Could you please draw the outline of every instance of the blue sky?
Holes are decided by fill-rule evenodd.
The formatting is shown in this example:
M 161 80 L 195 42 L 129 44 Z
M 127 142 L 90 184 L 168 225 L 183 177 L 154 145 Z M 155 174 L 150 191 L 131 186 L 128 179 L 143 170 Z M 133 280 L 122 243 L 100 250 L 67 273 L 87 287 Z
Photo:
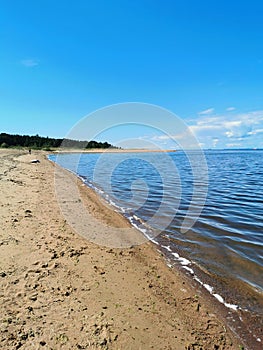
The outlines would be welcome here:
M 80 119 L 98 109 L 112 104 L 128 102 L 140 102 L 154 104 L 170 110 L 185 121 L 203 148 L 263 147 L 263 30 L 262 21 L 263 1 L 225 1 L 167 0 L 163 1 L 145 0 L 118 0 L 34 1 L 2 0 L 0 15 L 0 98 L 1 132 L 32 134 L 63 138 Z M 149 132 L 139 126 L 131 128 L 123 128 L 107 134 L 107 142 L 116 142 L 120 139 L 138 136 L 150 139 L 164 147 L 170 147 L 166 136 Z

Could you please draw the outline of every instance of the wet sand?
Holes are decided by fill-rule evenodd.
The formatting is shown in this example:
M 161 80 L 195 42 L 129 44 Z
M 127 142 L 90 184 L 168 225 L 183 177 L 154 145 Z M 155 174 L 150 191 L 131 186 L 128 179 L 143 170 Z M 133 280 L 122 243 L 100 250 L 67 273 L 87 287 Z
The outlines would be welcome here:
M 170 269 L 162 256 L 150 242 L 135 247 L 123 248 L 110 248 L 95 244 L 73 231 L 62 215 L 58 204 L 54 186 L 54 165 L 47 160 L 44 152 L 33 152 L 29 155 L 22 151 L 8 150 L 0 150 L 1 167 L 0 178 L 1 195 L 0 278 L 1 283 L 0 306 L 0 349 L 169 349 L 182 350 L 239 349 L 244 345 L 237 335 L 230 330 L 219 305 L 200 288 L 196 288 L 180 270 Z M 130 226 L 120 215 L 103 204 L 90 189 L 80 186 L 82 199 L 89 216 L 89 234 L 100 219 L 102 230 L 111 230 L 115 227 L 126 227 Z M 30 164 L 31 159 L 40 159 L 39 164 Z

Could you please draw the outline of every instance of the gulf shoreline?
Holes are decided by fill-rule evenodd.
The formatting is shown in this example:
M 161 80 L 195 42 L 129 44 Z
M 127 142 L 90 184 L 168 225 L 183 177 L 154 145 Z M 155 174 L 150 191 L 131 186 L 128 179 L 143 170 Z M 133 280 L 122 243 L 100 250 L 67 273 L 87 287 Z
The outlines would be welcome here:
M 254 294 L 250 289 L 245 287 L 241 294 L 236 284 L 228 285 L 228 289 L 224 289 L 225 284 L 221 282 L 218 276 L 212 274 L 196 263 L 187 258 L 178 247 L 174 247 L 171 241 L 164 236 L 159 236 L 150 241 L 159 254 L 163 254 L 167 265 L 171 268 L 178 269 L 189 278 L 189 283 L 193 285 L 195 289 L 200 289 L 213 301 L 217 303 L 221 313 L 227 320 L 229 326 L 236 332 L 240 334 L 244 343 L 249 342 L 249 348 L 256 348 L 262 341 L 261 333 L 262 327 L 262 319 L 259 314 L 247 309 L 245 303 L 247 299 L 254 298 Z M 73 170 L 72 172 L 80 181 L 79 186 L 83 186 L 83 181 L 87 187 L 89 191 L 95 192 L 96 195 L 107 207 L 109 204 L 110 210 L 115 210 L 116 207 L 102 197 L 94 187 L 89 185 L 76 173 Z M 122 215 L 129 225 L 132 225 L 131 221 L 119 210 L 117 206 L 118 213 Z M 176 249 L 172 251 L 170 248 L 172 246 Z M 255 345 L 250 345 L 255 343 Z
M 91 149 L 76 149 L 64 148 L 62 147 L 50 153 L 54 154 L 75 153 L 125 153 L 163 153 L 176 152 L 179 150 L 171 149 L 123 149 L 115 148 L 95 149 L 97 148 Z
M 3 285 L 3 291 L 1 295 L 1 344 L 3 349 L 23 348 L 28 349 L 59 347 L 65 349 L 79 348 L 100 349 L 224 349 L 237 349 L 241 346 L 257 350 L 260 344 L 251 344 L 248 338 L 245 343 L 228 326 L 224 309 L 200 288 L 191 284 L 189 278 L 178 269 L 169 269 L 165 260 L 152 244 L 148 243 L 124 249 L 116 248 L 111 249 L 96 245 L 75 233 L 62 216 L 57 201 L 54 188 L 54 167 L 46 158 L 46 152 L 33 152 L 29 155 L 22 151 L 1 150 L 2 172 L 1 176 L 2 210 L 1 220 L 3 229 L 0 246 L 2 255 L 1 278 Z M 99 220 L 104 220 L 109 233 L 114 220 L 114 225 L 125 226 L 124 219 L 96 198 L 96 194 L 91 190 L 80 185 L 87 210 Z M 36 158 L 40 159 L 40 164 L 31 164 L 30 161 Z M 93 224 L 91 218 L 90 231 Z

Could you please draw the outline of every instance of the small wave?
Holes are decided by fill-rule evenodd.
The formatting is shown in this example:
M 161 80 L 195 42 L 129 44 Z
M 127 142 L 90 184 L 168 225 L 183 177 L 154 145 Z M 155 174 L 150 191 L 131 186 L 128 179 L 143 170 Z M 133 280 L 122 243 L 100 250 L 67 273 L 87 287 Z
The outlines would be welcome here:
M 182 267 L 192 275 L 193 275 L 194 280 L 195 280 L 200 284 L 213 296 L 221 303 L 225 305 L 225 307 L 226 307 L 235 311 L 241 308 L 238 305 L 234 304 L 227 303 L 222 296 L 217 293 L 214 293 L 214 287 L 211 286 L 201 281 L 201 279 L 195 274 L 194 270 L 190 267 L 188 266 L 192 264 L 192 262 L 191 261 L 185 258 L 181 257 L 178 253 L 172 252 L 172 250 L 170 246 L 161 245 L 161 247 L 165 249 L 169 252 L 170 252 L 173 257 L 175 261 L 176 261 L 183 266 Z M 169 262 L 167 264 L 170 268 L 173 265 Z
M 248 284 L 255 283 L 262 287 L 262 230 L 263 226 L 262 217 L 262 182 L 260 177 L 263 173 L 262 152 L 235 153 L 223 152 L 206 152 L 210 179 L 207 200 L 202 213 L 192 231 L 184 235 L 180 233 L 180 228 L 192 198 L 193 182 L 191 169 L 183 154 L 176 153 L 173 157 L 180 174 L 180 184 L 175 181 L 168 184 L 167 191 L 171 191 L 171 199 L 177 198 L 179 191 L 181 197 L 176 216 L 172 210 L 174 202 L 168 198 L 166 211 L 161 216 L 174 216 L 174 219 L 163 234 L 167 239 L 176 241 L 176 246 L 185 256 L 189 256 L 201 266 L 205 266 L 215 277 L 213 284 L 221 283 L 221 276 L 232 281 L 241 280 Z M 155 237 L 153 229 L 146 223 L 152 216 L 162 199 L 162 188 L 160 184 L 161 179 L 150 169 L 141 164 L 138 170 L 138 162 L 133 164 L 126 162 L 123 167 L 118 168 L 111 179 L 114 189 L 114 198 L 110 197 L 103 189 L 107 192 L 104 173 L 98 174 L 96 179 L 102 188 L 88 181 L 93 177 L 93 170 L 96 160 L 92 155 L 85 155 L 79 168 L 82 174 L 87 175 L 86 179 L 81 179 L 85 184 L 95 191 L 130 222 L 132 226 L 139 230 L 151 241 L 157 245 L 161 245 Z M 221 303 L 232 310 L 245 309 L 246 303 L 244 299 L 236 297 L 240 306 L 228 303 L 220 294 L 227 295 L 228 284 L 225 284 L 226 292 L 220 292 L 202 281 L 196 275 L 191 261 L 182 257 L 177 253 L 173 251 L 173 245 L 166 244 L 162 247 L 171 258 L 166 264 L 171 267 L 175 261 Z M 137 179 L 138 173 L 145 176 L 150 188 L 147 199 L 143 207 L 139 209 L 131 195 L 131 183 Z M 72 169 L 72 156 L 62 158 L 64 167 Z M 137 182 L 137 193 L 145 197 L 145 193 Z M 195 182 L 197 188 L 200 182 Z M 198 206 L 198 200 L 193 203 Z M 91 156 L 94 163 L 90 162 Z M 134 209 L 129 207 L 134 205 Z M 255 301 L 255 311 L 257 306 Z

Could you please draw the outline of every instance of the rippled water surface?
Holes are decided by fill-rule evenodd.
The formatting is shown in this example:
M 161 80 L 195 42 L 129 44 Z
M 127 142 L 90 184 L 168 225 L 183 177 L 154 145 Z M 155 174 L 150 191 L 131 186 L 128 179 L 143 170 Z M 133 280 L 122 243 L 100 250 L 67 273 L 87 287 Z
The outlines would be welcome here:
M 63 154 L 57 157 L 50 155 L 51 160 L 56 160 L 59 164 L 81 176 L 89 186 L 94 186 L 108 200 L 122 211 L 128 218 L 137 217 L 148 223 L 153 229 L 159 229 L 163 231 L 161 235 L 163 240 L 167 239 L 170 249 L 180 252 L 183 256 L 192 261 L 211 277 L 221 282 L 221 288 L 227 290 L 234 290 L 238 293 L 247 288 L 250 300 L 246 306 L 252 310 L 259 308 L 254 295 L 260 300 L 263 290 L 263 151 L 238 151 L 205 151 L 206 163 L 200 163 L 199 155 L 192 152 L 191 160 L 181 151 L 165 154 L 160 153 L 102 154 Z M 196 214 L 187 212 L 191 203 L 197 208 L 202 210 L 193 227 L 183 234 L 181 230 L 183 220 L 186 216 Z M 205 176 L 206 164 L 208 172 L 208 183 Z M 193 189 L 198 190 L 193 197 Z

